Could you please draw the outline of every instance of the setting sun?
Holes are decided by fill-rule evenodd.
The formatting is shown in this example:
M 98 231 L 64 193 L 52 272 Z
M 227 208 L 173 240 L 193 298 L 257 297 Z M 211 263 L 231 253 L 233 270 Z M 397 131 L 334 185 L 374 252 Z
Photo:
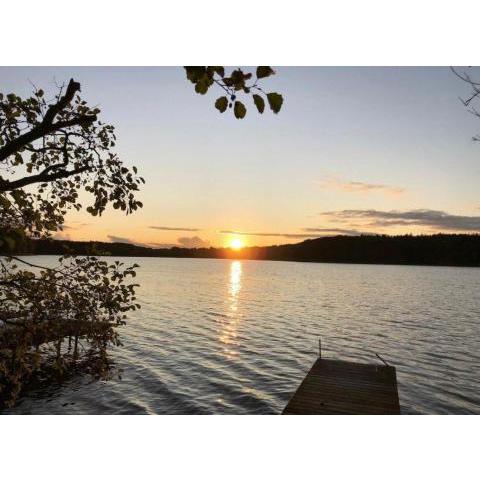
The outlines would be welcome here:
M 243 248 L 244 247 L 244 243 L 241 239 L 237 238 L 235 238 L 231 240 L 230 244 L 230 248 L 234 250 L 239 250 Z

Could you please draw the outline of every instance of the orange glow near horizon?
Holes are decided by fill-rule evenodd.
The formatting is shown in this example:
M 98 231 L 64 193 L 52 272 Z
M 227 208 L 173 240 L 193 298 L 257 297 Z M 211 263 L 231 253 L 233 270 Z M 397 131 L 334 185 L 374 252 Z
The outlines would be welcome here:
M 243 241 L 239 238 L 233 238 L 230 242 L 230 248 L 236 251 L 238 251 L 242 249 L 245 246 Z

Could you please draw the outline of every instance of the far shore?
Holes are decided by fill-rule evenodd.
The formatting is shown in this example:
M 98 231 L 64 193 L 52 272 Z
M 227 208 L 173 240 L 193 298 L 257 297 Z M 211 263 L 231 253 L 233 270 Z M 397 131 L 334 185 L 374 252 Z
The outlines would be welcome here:
M 430 266 L 480 267 L 480 234 L 436 234 L 434 235 L 405 235 L 397 236 L 375 235 L 321 237 L 307 240 L 294 244 L 275 245 L 263 247 L 245 247 L 239 250 L 228 248 L 182 248 L 178 247 L 166 248 L 154 248 L 127 243 L 88 242 L 65 240 L 29 240 L 14 252 L 3 252 L 3 254 L 30 255 L 61 255 L 65 254 L 124 257 L 226 259 L 233 260 L 260 260 L 325 263 Z

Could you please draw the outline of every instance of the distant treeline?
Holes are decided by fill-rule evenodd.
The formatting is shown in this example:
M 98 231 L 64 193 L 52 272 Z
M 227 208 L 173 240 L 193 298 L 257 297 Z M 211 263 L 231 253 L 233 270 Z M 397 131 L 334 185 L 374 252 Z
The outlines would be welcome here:
M 206 248 L 190 249 L 177 247 L 157 249 L 123 243 L 87 242 L 59 240 L 28 240 L 16 249 L 16 254 L 53 255 L 68 253 L 80 255 L 102 255 L 144 257 L 222 258 L 316 262 L 423 265 L 468 266 L 480 266 L 480 234 L 437 234 L 416 236 L 408 235 L 397 236 L 375 235 L 325 237 L 303 241 L 299 243 L 262 247 L 246 247 L 239 251 L 234 251 L 228 248 Z

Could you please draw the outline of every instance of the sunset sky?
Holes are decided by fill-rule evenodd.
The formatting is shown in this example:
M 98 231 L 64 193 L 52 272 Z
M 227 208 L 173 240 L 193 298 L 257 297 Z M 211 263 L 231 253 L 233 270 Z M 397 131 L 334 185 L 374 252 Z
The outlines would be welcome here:
M 286 98 L 282 110 L 277 116 L 269 112 L 259 115 L 248 97 L 246 119 L 236 120 L 230 112 L 221 115 L 212 104 L 222 93 L 214 88 L 205 96 L 197 95 L 182 68 L 70 68 L 66 67 L 18 68 L 1 67 L 0 72 L 0 91 L 25 96 L 31 92 L 31 82 L 53 94 L 55 83 L 73 78 L 81 83 L 83 98 L 102 109 L 101 119 L 116 126 L 118 141 L 116 150 L 127 165 L 136 165 L 147 182 L 139 196 L 145 205 L 142 210 L 128 217 L 109 208 L 100 219 L 83 212 L 69 214 L 62 237 L 77 240 L 122 241 L 145 245 L 226 246 L 235 238 L 241 238 L 246 245 L 266 245 L 292 242 L 331 234 L 388 233 L 480 232 L 480 145 L 470 139 L 480 131 L 480 120 L 467 112 L 457 97 L 468 95 L 469 89 L 447 68 L 275 68 L 278 75 L 263 82 L 266 91 L 278 91 Z

